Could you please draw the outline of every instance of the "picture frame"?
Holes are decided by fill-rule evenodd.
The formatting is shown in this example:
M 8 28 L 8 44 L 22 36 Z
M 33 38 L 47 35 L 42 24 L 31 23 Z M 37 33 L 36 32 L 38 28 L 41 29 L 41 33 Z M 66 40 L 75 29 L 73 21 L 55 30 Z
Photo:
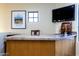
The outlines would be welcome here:
M 12 10 L 11 13 L 11 28 L 14 29 L 26 29 L 26 10 Z

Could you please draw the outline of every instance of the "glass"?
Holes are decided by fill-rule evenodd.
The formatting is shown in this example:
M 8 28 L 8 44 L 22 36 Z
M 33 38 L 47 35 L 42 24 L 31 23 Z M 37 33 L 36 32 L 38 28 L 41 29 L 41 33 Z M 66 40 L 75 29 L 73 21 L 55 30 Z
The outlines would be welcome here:
M 38 22 L 38 18 L 34 18 L 34 22 Z
M 38 13 L 34 13 L 34 17 L 38 17 Z
M 33 17 L 33 13 L 29 13 L 29 17 Z
M 29 22 L 33 22 L 33 18 L 29 18 Z

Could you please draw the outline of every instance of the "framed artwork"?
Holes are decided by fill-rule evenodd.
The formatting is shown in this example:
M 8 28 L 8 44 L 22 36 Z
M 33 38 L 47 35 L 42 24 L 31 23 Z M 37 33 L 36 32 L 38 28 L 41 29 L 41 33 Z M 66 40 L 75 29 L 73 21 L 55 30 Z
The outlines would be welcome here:
M 11 28 L 14 29 L 25 29 L 26 27 L 26 10 L 12 10 L 11 13 Z

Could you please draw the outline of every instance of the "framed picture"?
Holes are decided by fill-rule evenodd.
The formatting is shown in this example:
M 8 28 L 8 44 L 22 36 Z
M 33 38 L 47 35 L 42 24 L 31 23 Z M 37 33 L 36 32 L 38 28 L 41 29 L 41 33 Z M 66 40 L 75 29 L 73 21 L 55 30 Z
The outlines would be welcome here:
M 26 10 L 12 10 L 11 13 L 11 28 L 14 29 L 25 29 L 26 27 Z

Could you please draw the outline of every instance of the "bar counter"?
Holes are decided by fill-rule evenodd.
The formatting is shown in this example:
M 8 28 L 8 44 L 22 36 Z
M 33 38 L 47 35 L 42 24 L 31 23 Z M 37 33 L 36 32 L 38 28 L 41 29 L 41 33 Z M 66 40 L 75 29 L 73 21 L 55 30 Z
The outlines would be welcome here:
M 46 35 L 34 36 L 22 35 L 18 35 L 7 37 L 6 38 L 6 45 L 5 43 L 6 47 L 6 55 L 11 56 L 74 56 L 75 54 L 75 48 L 76 38 L 76 34 L 71 35 L 67 36 L 64 36 L 57 34 L 53 35 Z

